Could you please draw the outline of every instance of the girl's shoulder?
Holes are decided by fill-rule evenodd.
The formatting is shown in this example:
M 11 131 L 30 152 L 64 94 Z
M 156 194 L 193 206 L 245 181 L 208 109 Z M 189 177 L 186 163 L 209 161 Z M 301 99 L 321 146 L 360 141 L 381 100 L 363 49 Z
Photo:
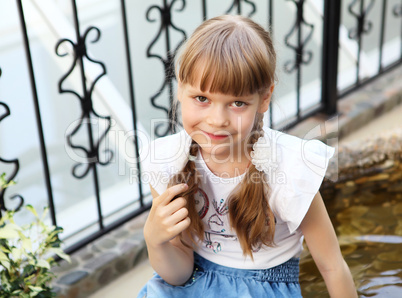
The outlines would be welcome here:
M 177 133 L 163 137 L 158 138 L 150 142 L 148 145 L 144 146 L 143 150 L 145 154 L 149 154 L 149 157 L 151 157 L 152 162 L 159 163 L 167 163 L 176 161 L 184 155 L 188 155 L 190 144 L 191 146 L 191 137 L 183 130 Z
M 191 137 L 183 130 L 178 133 L 164 137 L 158 138 L 143 146 L 140 151 L 140 160 L 142 167 L 141 177 L 143 181 L 150 183 L 155 190 L 160 194 L 166 189 L 169 180 L 172 175 L 180 171 L 184 166 L 188 159 L 190 144 L 191 146 Z
M 260 168 L 266 173 L 268 183 L 270 191 L 270 206 L 276 215 L 287 224 L 290 232 L 294 232 L 298 228 L 314 197 L 318 192 L 326 173 L 329 161 L 335 153 L 335 149 L 318 140 L 311 140 L 299 138 L 279 131 L 268 128 L 264 128 L 264 137 L 258 141 L 260 148 L 266 147 L 264 151 L 266 155 Z M 258 154 L 258 149 L 259 145 L 256 145 Z
M 309 154 L 313 154 L 317 155 L 316 157 L 324 156 L 333 155 L 336 149 L 327 145 L 321 141 L 316 139 L 305 139 L 301 138 L 276 130 L 264 127 L 264 136 L 269 139 L 270 144 L 274 146 L 276 145 L 280 147 L 291 151 L 297 153 L 299 153 L 302 158 L 307 158 Z
M 335 148 L 327 145 L 320 140 L 312 139 L 304 139 L 284 133 L 279 131 L 264 127 L 264 137 L 259 139 L 256 145 L 258 153 L 258 147 L 264 148 L 267 155 L 267 152 L 269 157 L 264 160 L 268 165 L 284 171 L 292 171 L 297 165 L 299 170 L 304 173 L 315 174 L 323 178 L 325 175 L 329 159 L 335 154 Z

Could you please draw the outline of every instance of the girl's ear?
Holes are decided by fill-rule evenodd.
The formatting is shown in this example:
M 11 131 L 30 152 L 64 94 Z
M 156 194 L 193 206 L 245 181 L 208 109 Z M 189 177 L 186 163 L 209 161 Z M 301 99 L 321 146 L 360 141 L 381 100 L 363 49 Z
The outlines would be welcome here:
M 181 81 L 179 80 L 178 79 L 177 95 L 177 97 L 180 103 L 182 101 L 183 85 Z
M 261 100 L 261 102 L 258 111 L 260 113 L 264 113 L 268 110 L 272 95 L 275 86 L 276 85 L 272 84 L 268 91 L 262 95 Z

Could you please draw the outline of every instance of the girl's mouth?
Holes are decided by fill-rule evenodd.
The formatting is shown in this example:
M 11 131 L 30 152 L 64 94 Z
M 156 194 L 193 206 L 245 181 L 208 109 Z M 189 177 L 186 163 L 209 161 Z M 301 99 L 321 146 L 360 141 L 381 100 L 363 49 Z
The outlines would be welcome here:
M 228 137 L 228 135 L 218 134 L 213 134 L 203 131 L 211 140 L 220 140 L 224 139 Z

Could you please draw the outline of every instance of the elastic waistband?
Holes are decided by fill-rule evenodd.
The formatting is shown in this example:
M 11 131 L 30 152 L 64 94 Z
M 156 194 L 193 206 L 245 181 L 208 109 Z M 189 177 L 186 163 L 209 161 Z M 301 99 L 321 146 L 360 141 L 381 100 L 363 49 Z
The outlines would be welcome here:
M 206 259 L 195 253 L 194 256 L 195 263 L 199 270 L 208 271 L 214 272 L 218 274 L 222 274 L 231 276 L 236 277 L 253 279 L 257 281 L 296 283 L 298 283 L 299 279 L 299 259 L 293 258 L 280 265 L 267 269 L 241 269 L 228 267 L 217 264 L 210 261 Z

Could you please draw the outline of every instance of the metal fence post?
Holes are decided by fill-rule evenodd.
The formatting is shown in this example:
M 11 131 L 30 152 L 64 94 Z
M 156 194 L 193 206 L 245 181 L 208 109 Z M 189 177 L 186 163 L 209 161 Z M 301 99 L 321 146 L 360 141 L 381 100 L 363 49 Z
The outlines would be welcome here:
M 337 85 L 338 65 L 339 43 L 339 31 L 341 16 L 341 0 L 325 0 L 324 3 L 323 49 L 322 60 L 322 95 L 323 110 L 326 114 L 331 115 L 337 113 L 337 102 L 338 94 Z
M 57 226 L 56 215 L 51 180 L 51 176 L 45 139 L 44 136 L 44 132 L 40 110 L 38 94 L 37 90 L 30 45 L 26 23 L 23 9 L 22 0 L 17 0 L 17 5 L 22 34 L 22 36 L 27 63 L 32 94 L 35 112 L 37 126 L 39 138 L 40 149 L 44 174 L 45 183 L 47 191 L 50 214 L 53 225 Z

